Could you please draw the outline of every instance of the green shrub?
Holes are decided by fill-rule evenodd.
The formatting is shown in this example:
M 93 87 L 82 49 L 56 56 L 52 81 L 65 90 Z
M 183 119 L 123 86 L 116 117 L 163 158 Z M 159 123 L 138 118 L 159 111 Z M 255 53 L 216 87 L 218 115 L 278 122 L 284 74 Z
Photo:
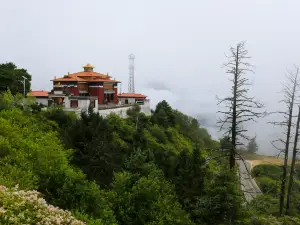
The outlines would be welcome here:
M 175 196 L 169 183 L 163 180 L 162 173 L 158 173 L 154 170 L 146 177 L 138 177 L 137 174 L 133 174 L 125 172 L 116 174 L 112 190 L 110 194 L 110 199 L 114 206 L 114 211 L 115 211 L 117 220 L 122 224 L 135 225 L 146 224 L 150 225 L 161 224 L 169 224 L 184 225 L 193 224 L 188 217 L 188 214 L 182 209 Z M 158 176 L 158 178 L 156 174 L 162 174 Z
M 46 119 L 54 121 L 62 128 L 72 124 L 72 122 L 76 120 L 77 117 L 75 113 L 63 111 L 63 108 L 59 107 L 52 107 L 50 108 L 49 108 L 45 111 L 42 112 L 42 117 L 43 115 Z
M 262 216 L 265 215 L 271 215 L 276 216 L 278 215 L 279 203 L 278 197 L 276 198 L 272 196 L 267 194 L 263 194 L 263 195 L 258 196 L 247 205 L 247 207 L 252 213 L 252 215 Z
M 72 151 L 65 149 L 59 140 L 57 132 L 49 130 L 49 125 L 43 121 L 37 120 L 34 116 L 26 115 L 21 111 L 15 108 L 10 110 L 4 110 L 0 112 L 0 151 L 2 155 L 0 162 L 0 182 L 11 187 L 17 184 L 22 188 L 27 190 L 35 188 L 43 194 L 48 202 L 64 209 L 75 210 L 85 213 L 97 218 L 101 218 L 104 224 L 111 224 L 115 223 L 113 213 L 110 209 L 109 203 L 106 200 L 106 195 L 95 183 L 87 181 L 84 174 L 77 169 L 74 169 L 69 163 Z
M 254 217 L 250 219 L 249 220 L 247 223 L 243 223 L 243 225 L 298 225 L 300 224 L 300 220 L 298 219 L 299 218 L 286 216 L 282 217 L 267 216 L 263 217 Z
M 157 125 L 153 125 L 150 129 L 150 131 L 153 137 L 155 137 L 158 142 L 161 143 L 166 144 L 168 139 L 165 133 L 163 128 L 162 128 Z
M 280 167 L 275 165 L 262 164 L 254 167 L 252 171 L 252 175 L 254 175 L 254 177 L 266 176 L 269 177 L 274 180 L 279 180 L 282 171 Z
M 279 181 L 274 180 L 266 176 L 260 176 L 262 177 L 257 177 L 256 180 L 257 181 L 259 186 L 264 194 L 268 194 L 277 195 L 279 192 L 280 184 L 279 186 Z

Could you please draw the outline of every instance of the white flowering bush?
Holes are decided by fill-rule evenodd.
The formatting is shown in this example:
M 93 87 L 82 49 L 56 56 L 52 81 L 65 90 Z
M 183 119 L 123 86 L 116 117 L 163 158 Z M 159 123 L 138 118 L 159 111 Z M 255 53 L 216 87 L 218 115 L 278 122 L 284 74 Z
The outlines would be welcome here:
M 17 186 L 14 188 L 7 188 L 0 185 L 0 224 L 22 224 L 53 225 L 84 225 L 85 223 L 74 218 L 70 212 L 58 208 L 48 204 L 44 199 L 40 197 L 40 193 L 36 191 L 27 191 L 19 190 Z

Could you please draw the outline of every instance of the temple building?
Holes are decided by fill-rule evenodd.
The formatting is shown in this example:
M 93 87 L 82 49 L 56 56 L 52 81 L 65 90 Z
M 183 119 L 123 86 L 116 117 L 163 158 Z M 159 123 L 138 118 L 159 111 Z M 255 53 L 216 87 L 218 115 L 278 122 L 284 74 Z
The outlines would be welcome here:
M 48 99 L 49 93 L 46 91 L 40 90 L 36 90 L 38 91 L 32 91 L 27 94 L 28 97 L 35 97 L 36 99 L 37 104 L 41 104 L 45 106 L 48 106 Z
M 118 83 L 121 83 L 114 79 L 107 74 L 102 74 L 94 71 L 94 67 L 88 64 L 83 67 L 83 71 L 66 75 L 60 78 L 54 77 L 53 81 L 53 89 L 49 96 L 53 101 L 54 104 L 63 104 L 65 96 L 69 97 L 70 103 L 70 107 L 75 108 L 79 107 L 81 101 L 86 100 L 90 100 L 90 105 L 96 106 L 95 100 L 97 100 L 97 105 L 106 104 L 118 104 Z
M 128 104 L 136 104 L 143 105 L 145 103 L 147 96 L 141 94 L 133 93 L 121 93 L 123 94 L 119 94 L 118 97 L 120 103 L 123 104 L 127 105 Z
M 150 102 L 145 95 L 134 93 L 118 93 L 118 81 L 107 74 L 102 74 L 94 71 L 94 67 L 88 64 L 83 67 L 83 71 L 75 73 L 69 73 L 60 78 L 54 77 L 52 81 L 53 87 L 50 92 L 40 91 L 31 91 L 27 96 L 35 97 L 37 102 L 46 106 L 57 105 L 63 106 L 64 110 L 74 112 L 80 116 L 81 112 L 85 112 L 91 107 L 95 113 L 96 112 L 105 117 L 111 113 L 113 113 L 125 118 L 127 115 L 127 110 L 135 104 L 140 105 L 141 111 L 147 115 L 151 115 Z

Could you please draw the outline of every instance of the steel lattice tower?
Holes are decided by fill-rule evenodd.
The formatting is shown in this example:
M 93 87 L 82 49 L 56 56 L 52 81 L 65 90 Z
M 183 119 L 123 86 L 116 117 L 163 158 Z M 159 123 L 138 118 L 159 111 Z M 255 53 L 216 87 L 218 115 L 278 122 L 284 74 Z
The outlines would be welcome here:
M 130 54 L 129 57 L 129 76 L 128 89 L 128 93 L 135 93 L 134 80 L 134 62 L 135 56 L 132 54 Z

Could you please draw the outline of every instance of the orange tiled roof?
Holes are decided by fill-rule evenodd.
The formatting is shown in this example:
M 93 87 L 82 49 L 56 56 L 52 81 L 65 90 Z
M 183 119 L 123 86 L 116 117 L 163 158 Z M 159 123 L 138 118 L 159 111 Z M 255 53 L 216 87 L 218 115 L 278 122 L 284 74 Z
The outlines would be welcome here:
M 77 81 L 76 78 L 73 78 L 69 77 L 67 78 L 58 78 L 52 80 L 54 81 Z
M 81 71 L 83 72 L 72 73 L 74 74 L 69 74 L 70 77 L 76 77 L 81 76 L 79 77 L 93 76 L 91 77 L 97 76 L 95 77 L 109 78 L 109 76 L 107 75 L 96 72 L 90 71 Z
M 110 79 L 111 77 L 107 75 L 95 72 L 92 72 L 88 71 L 86 72 L 82 71 L 84 72 L 79 72 L 71 74 L 70 74 L 67 76 L 61 78 L 53 79 L 53 81 L 79 81 L 96 82 L 117 82 L 119 83 L 120 81 Z
M 119 94 L 118 97 L 122 97 L 133 98 L 146 98 L 147 96 L 141 94 L 129 93 L 121 93 L 123 94 Z
M 27 96 L 36 97 L 48 97 L 49 93 L 46 91 L 32 91 L 26 95 L 29 95 Z

